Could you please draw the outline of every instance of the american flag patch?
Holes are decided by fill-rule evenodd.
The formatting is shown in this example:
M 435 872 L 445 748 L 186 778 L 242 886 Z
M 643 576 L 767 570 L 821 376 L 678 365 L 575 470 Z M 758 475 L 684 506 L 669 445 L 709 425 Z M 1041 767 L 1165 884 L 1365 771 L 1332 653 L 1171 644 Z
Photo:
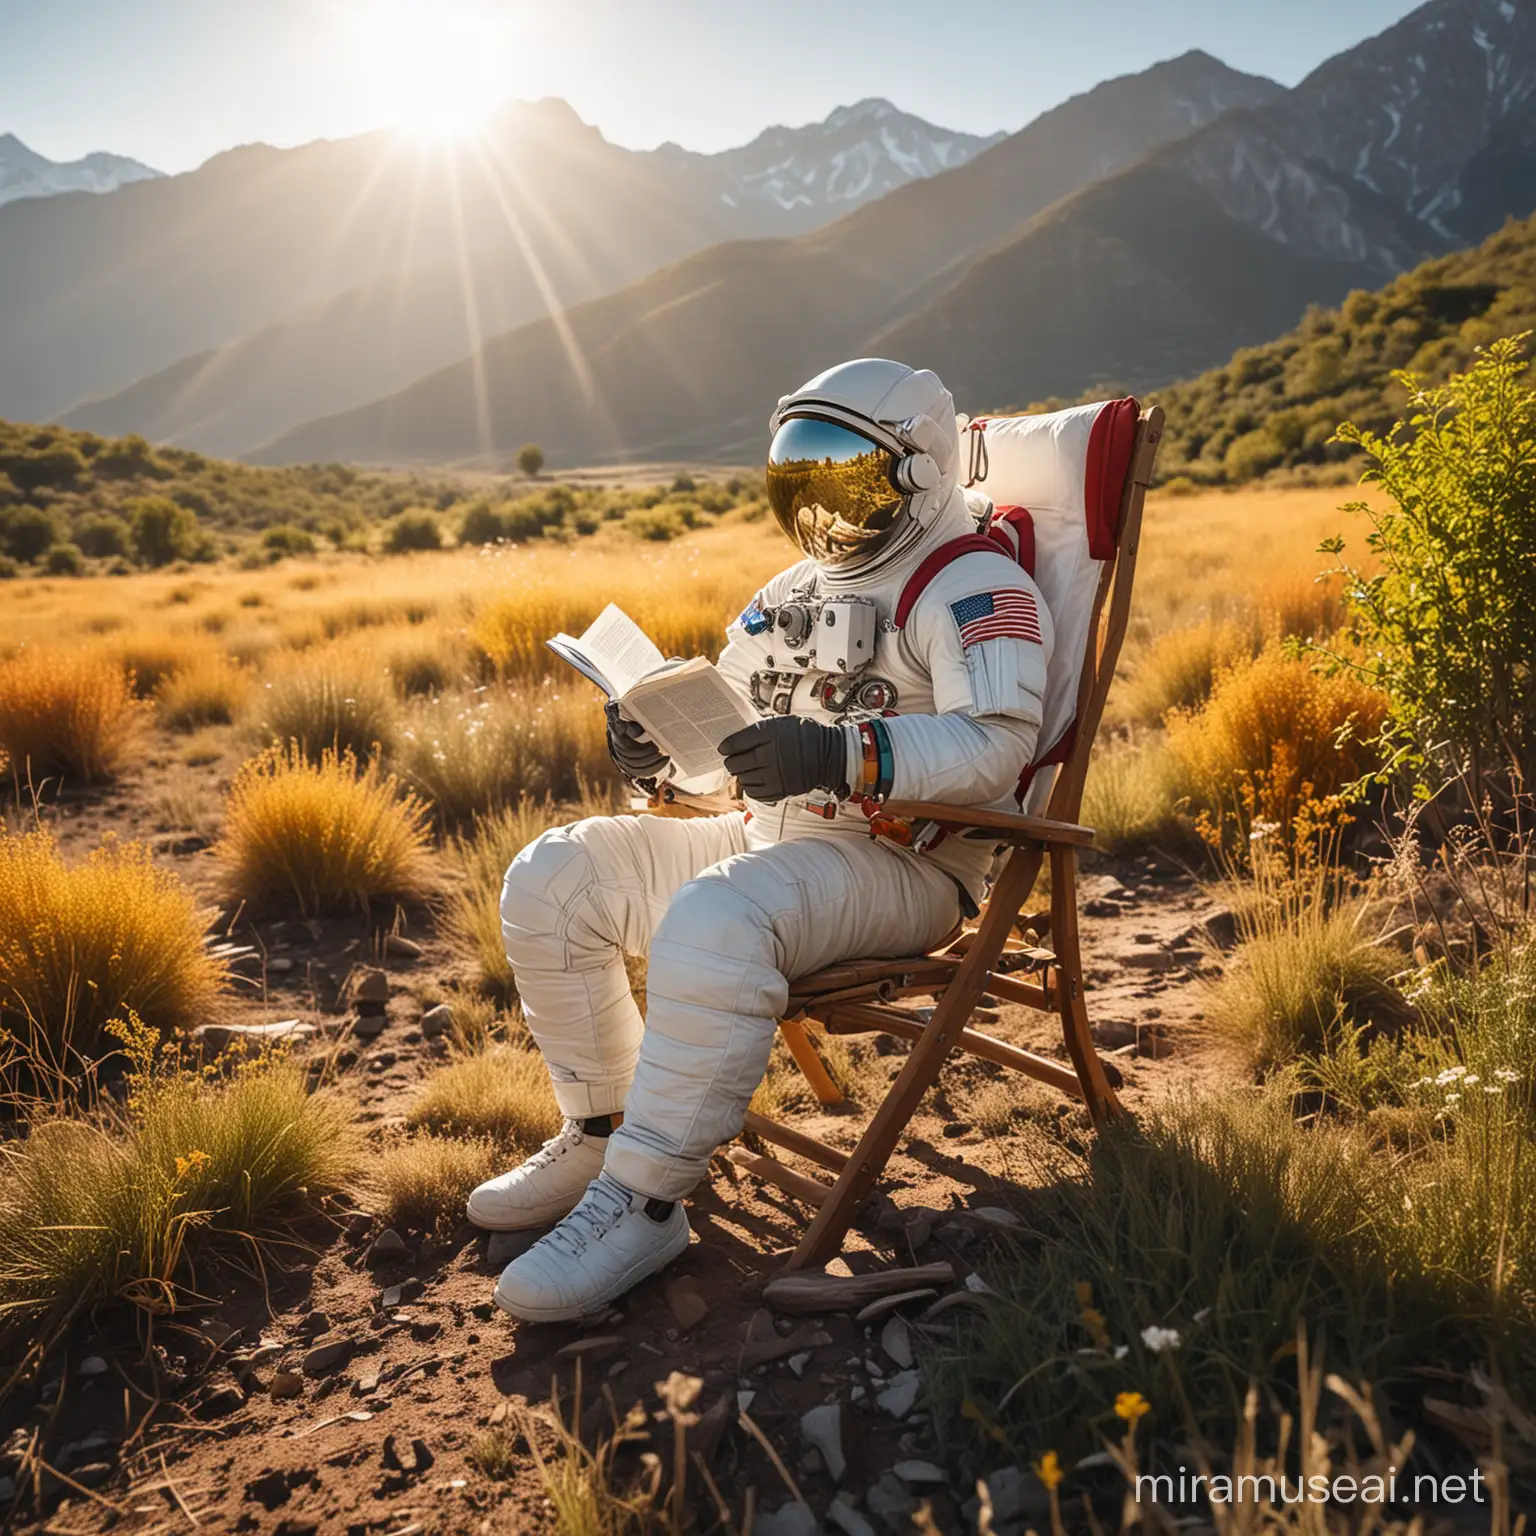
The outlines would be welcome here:
M 950 604 L 950 610 L 958 626 L 963 649 L 987 640 L 1001 638 L 1016 638 L 1043 644 L 1037 605 L 1028 592 L 1012 590 L 973 595 Z

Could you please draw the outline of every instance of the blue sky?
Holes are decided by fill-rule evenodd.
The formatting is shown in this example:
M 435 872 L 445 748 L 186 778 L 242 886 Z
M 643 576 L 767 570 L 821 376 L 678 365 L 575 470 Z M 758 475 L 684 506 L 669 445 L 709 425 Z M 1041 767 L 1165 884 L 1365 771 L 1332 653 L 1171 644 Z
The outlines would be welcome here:
M 1063 0 L 596 0 L 0 0 L 0 126 L 57 160 L 105 148 L 178 172 L 231 145 L 256 140 L 285 145 L 360 132 L 450 98 L 562 96 L 614 141 L 639 148 L 670 140 L 705 151 L 744 142 L 770 123 L 815 121 L 838 105 L 876 94 L 943 125 L 977 131 L 1018 128 L 1039 112 L 1101 80 L 1199 46 L 1237 67 L 1293 84 L 1324 58 L 1381 30 L 1414 7 L 1404 0 L 1098 0 L 1089 7 Z

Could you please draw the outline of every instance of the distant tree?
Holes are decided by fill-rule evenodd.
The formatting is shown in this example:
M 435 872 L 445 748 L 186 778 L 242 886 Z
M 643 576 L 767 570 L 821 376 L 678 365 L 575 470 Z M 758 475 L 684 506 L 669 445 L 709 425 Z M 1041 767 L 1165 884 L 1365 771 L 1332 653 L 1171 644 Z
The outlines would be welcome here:
M 459 544 L 465 546 L 481 546 L 503 540 L 506 536 L 502 518 L 496 509 L 482 502 L 476 502 L 466 511 L 459 531 Z
M 19 561 L 30 563 L 37 559 L 54 544 L 58 537 L 59 531 L 55 518 L 48 512 L 40 508 L 23 506 L 9 513 L 0 526 L 7 551 Z
M 157 456 L 152 446 L 140 434 L 131 434 L 122 438 L 105 442 L 93 460 L 92 467 L 98 478 L 121 480 L 141 478 L 166 479 L 174 477 L 176 471 L 174 466 Z
M 538 477 L 545 463 L 545 453 L 538 444 L 529 442 L 517 452 L 516 461 L 521 472 L 530 479 Z
M 0 452 L 0 471 L 7 475 L 15 486 L 27 493 L 41 489 L 65 489 L 74 485 L 88 473 L 88 464 L 74 444 L 60 440 L 45 440 L 41 445 Z
M 198 527 L 194 514 L 162 495 L 131 499 L 125 505 L 136 553 L 143 564 L 161 566 L 191 556 L 198 547 Z
M 132 532 L 129 526 L 121 517 L 108 513 L 91 513 L 79 518 L 75 528 L 75 542 L 86 555 L 97 558 L 107 558 L 130 555 L 132 548 Z
M 262 546 L 276 556 L 313 554 L 316 547 L 314 537 L 306 530 L 291 524 L 278 524 L 266 529 L 262 536 Z
M 442 545 L 442 535 L 438 519 L 432 512 L 421 508 L 403 511 L 390 523 L 385 540 L 385 550 L 390 553 L 404 553 L 410 551 L 439 549 Z

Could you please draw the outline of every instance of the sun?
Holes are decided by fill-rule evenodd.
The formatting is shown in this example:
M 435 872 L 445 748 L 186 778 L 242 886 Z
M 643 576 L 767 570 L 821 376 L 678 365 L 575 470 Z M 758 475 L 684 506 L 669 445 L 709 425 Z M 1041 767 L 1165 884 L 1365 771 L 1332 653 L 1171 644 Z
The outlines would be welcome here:
M 413 134 L 436 137 L 462 134 L 475 128 L 498 104 L 516 94 L 514 75 L 515 41 L 506 8 L 467 0 L 376 0 L 356 12 L 357 64 L 364 89 L 378 115 Z

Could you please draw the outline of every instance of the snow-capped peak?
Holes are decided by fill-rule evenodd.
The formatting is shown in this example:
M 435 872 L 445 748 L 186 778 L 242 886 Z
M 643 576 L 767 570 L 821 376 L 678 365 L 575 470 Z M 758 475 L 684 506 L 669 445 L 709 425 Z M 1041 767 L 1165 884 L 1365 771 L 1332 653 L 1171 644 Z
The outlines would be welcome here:
M 70 191 L 108 192 L 129 183 L 161 177 L 162 173 L 131 158 L 95 151 L 74 162 L 55 162 L 32 150 L 13 134 L 0 134 L 0 204 L 24 197 L 47 196 Z

